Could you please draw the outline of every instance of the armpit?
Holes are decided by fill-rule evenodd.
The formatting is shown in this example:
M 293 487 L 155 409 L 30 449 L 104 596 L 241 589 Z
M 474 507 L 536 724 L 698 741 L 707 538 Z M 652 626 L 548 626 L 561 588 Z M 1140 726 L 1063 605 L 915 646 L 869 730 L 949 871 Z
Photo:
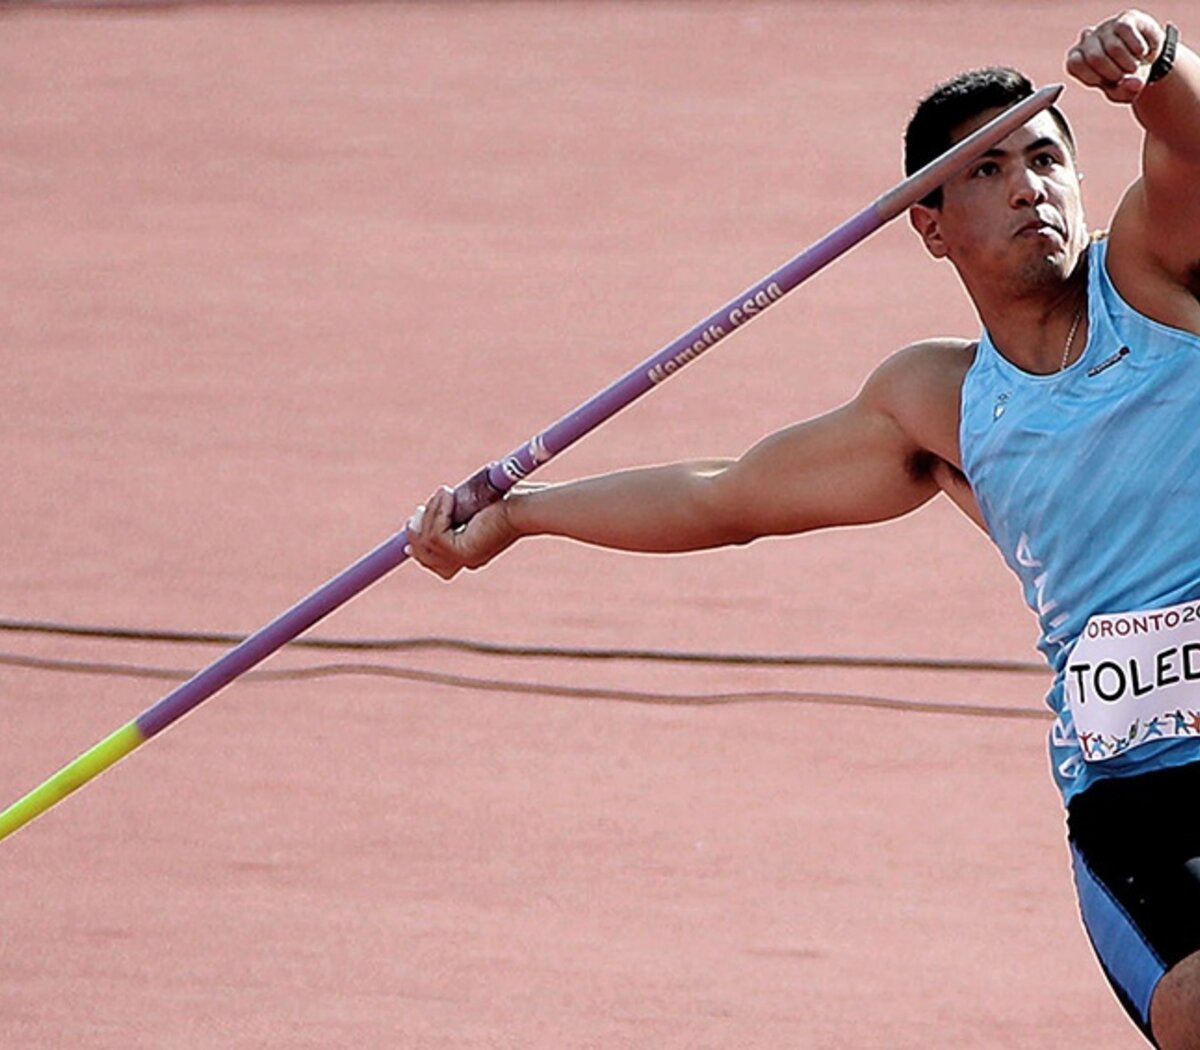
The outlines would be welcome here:
M 921 450 L 911 455 L 907 464 L 907 470 L 910 477 L 918 481 L 932 479 L 936 480 L 937 465 L 940 461 L 939 457 L 925 450 Z
M 961 470 L 934 453 L 927 450 L 921 450 L 911 456 L 908 463 L 908 474 L 915 480 L 933 480 L 942 488 L 962 486 L 969 489 L 969 483 Z
M 931 453 L 923 453 L 919 455 L 924 461 L 918 469 L 924 472 L 921 476 L 932 478 L 953 503 L 977 525 L 986 532 L 986 526 L 969 482 L 962 470 L 949 462 Z

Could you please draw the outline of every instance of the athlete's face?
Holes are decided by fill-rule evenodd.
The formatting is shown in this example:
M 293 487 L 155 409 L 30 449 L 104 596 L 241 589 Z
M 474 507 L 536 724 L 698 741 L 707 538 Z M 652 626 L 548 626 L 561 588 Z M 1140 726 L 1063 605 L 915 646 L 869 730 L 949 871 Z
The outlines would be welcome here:
M 1087 242 L 1078 171 L 1063 133 L 1053 117 L 1043 111 L 944 185 L 941 208 L 914 207 L 911 219 L 932 255 L 951 259 L 969 287 L 979 282 L 999 283 L 1012 294 L 1027 294 L 1069 276 Z M 960 140 L 999 112 L 991 109 L 959 128 L 954 139 Z

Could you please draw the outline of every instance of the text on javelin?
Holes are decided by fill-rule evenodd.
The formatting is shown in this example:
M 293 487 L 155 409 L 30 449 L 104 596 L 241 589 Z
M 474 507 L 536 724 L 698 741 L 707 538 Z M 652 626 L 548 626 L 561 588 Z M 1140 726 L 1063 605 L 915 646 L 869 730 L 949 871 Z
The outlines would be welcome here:
M 660 383 L 682 367 L 702 354 L 732 330 L 747 321 L 783 296 L 783 291 L 775 281 L 729 309 L 726 319 L 729 329 L 720 324 L 710 324 L 698 338 L 665 362 L 656 364 L 648 370 L 647 376 L 653 384 Z

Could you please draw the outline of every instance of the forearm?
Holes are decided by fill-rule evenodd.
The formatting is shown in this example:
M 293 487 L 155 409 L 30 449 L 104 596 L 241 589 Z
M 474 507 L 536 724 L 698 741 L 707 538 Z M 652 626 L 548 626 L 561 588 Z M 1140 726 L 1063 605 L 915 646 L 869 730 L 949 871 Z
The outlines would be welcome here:
M 878 372 L 855 401 L 827 415 L 771 433 L 736 460 L 699 460 L 622 471 L 549 486 L 521 484 L 500 501 L 484 508 L 462 527 L 453 526 L 454 493 L 448 488 L 438 489 L 410 519 L 407 528 L 410 551 L 424 566 L 448 580 L 465 568 L 481 568 L 523 536 L 554 535 L 608 548 L 647 553 L 685 552 L 746 543 L 758 537 L 795 534 L 821 528 L 881 521 L 906 513 L 935 495 L 938 483 L 925 471 L 913 469 L 922 452 L 886 408 L 881 389 L 898 382 L 892 373 L 919 368 L 921 358 L 897 355 L 898 365 Z M 917 373 L 919 387 L 929 387 L 924 371 Z
M 1134 116 L 1147 132 L 1147 150 L 1158 147 L 1192 164 L 1200 163 L 1200 56 L 1180 38 L 1178 43 L 1173 68 L 1166 76 L 1145 88 L 1133 104 Z
M 722 514 L 710 496 L 714 479 L 732 463 L 727 460 L 704 460 L 633 469 L 556 485 L 525 489 L 510 494 L 505 507 L 510 525 L 519 536 L 552 535 L 571 538 L 594 545 L 623 550 L 654 553 L 695 551 L 744 541 L 749 537 L 740 533 L 728 514 Z

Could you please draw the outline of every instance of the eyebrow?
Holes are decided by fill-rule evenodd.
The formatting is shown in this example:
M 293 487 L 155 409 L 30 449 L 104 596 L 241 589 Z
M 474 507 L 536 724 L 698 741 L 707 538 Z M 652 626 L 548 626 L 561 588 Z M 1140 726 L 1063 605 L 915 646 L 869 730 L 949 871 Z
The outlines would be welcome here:
M 1048 147 L 1063 149 L 1063 144 L 1049 136 L 1043 136 L 1026 146 L 1021 152 L 1025 154 L 1037 152 Z M 979 155 L 979 159 L 990 158 L 1000 158 L 1010 155 L 1010 151 L 1004 150 L 998 147 L 994 147 Z

